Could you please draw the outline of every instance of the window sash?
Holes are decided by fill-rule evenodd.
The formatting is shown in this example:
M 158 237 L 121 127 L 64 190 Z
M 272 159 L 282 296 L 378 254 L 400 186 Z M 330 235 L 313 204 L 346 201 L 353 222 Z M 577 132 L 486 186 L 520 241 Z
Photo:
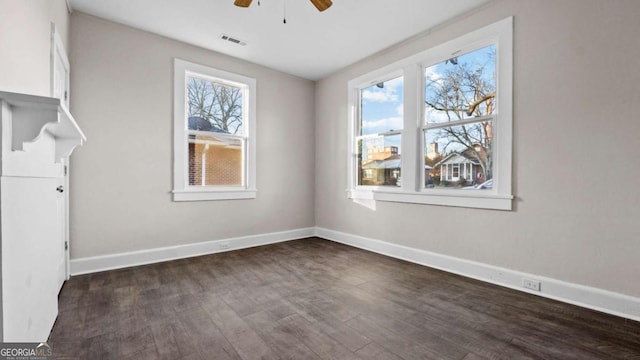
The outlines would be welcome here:
M 238 135 L 222 133 L 197 130 L 186 130 L 187 135 L 195 135 L 213 137 L 218 137 L 228 139 L 242 139 L 240 140 L 245 141 L 249 138 L 248 137 L 243 135 Z
M 235 140 L 240 143 L 241 159 L 240 169 L 241 173 L 241 180 L 240 184 L 236 185 L 231 184 L 227 185 L 205 184 L 206 172 L 204 169 L 201 171 L 202 183 L 201 185 L 191 184 L 189 179 L 187 179 L 187 188 L 199 188 L 197 189 L 208 188 L 217 189 L 224 188 L 245 188 L 247 178 L 246 159 L 247 137 L 238 135 L 192 130 L 187 130 L 187 138 L 186 145 L 189 146 L 189 144 L 198 142 L 192 142 L 189 137 L 193 135 L 211 137 L 218 137 L 224 140 Z M 189 159 L 186 165 L 186 172 L 188 178 L 191 164 Z M 216 144 L 215 142 L 211 142 L 212 146 Z M 205 144 L 208 141 L 204 140 Z M 215 162 L 217 159 L 213 159 Z
M 459 120 L 447 122 L 437 123 L 429 123 L 422 126 L 422 130 L 428 130 L 441 128 L 452 127 L 487 121 L 495 122 L 494 121 L 497 116 L 497 110 L 494 114 L 480 117 L 477 117 Z
M 497 115 L 490 115 L 488 116 L 478 117 L 443 123 L 432 124 L 432 126 L 423 126 L 421 136 L 423 142 L 428 131 L 440 129 L 444 128 L 461 126 L 466 125 L 471 125 L 484 122 L 491 122 L 491 127 L 494 132 L 494 139 L 491 141 L 496 141 L 495 132 Z M 473 173 L 473 164 L 462 164 L 466 167 L 460 169 L 460 176 L 456 177 L 451 174 L 451 170 L 454 165 L 443 165 L 448 171 L 445 175 L 444 180 L 451 181 L 457 181 L 461 179 L 469 181 L 474 181 L 475 179 L 471 176 Z M 434 192 L 447 191 L 445 188 L 427 187 L 426 182 L 426 172 L 421 174 L 421 191 L 428 192 Z M 422 148 L 421 159 L 425 159 L 427 155 L 426 142 Z M 464 169 L 469 165 L 468 170 Z M 486 193 L 486 188 L 482 190 Z M 492 158 L 492 167 L 494 162 Z M 496 169 L 492 169 L 493 172 Z

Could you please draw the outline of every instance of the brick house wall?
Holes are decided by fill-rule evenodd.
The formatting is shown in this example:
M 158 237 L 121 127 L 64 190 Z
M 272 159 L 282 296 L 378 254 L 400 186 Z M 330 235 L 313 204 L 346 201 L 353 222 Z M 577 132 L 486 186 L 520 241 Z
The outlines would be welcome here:
M 216 186 L 237 186 L 242 185 L 242 151 L 240 147 L 230 147 L 230 146 L 195 143 L 189 142 L 189 185 L 196 186 L 201 185 Z M 204 170 L 204 178 L 205 184 L 202 183 Z

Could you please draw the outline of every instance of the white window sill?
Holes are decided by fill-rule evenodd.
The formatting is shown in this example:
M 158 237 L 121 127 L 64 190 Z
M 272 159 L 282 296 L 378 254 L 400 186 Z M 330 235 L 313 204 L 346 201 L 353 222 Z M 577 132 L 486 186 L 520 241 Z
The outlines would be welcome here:
M 173 201 L 197 201 L 220 200 L 252 199 L 257 197 L 257 189 L 215 189 L 202 189 L 198 189 L 176 190 L 172 191 L 173 195 Z
M 388 189 L 390 190 L 374 189 L 352 189 L 347 191 L 349 199 L 364 200 L 370 200 L 407 203 L 462 207 L 486 209 L 505 210 L 512 210 L 512 204 L 513 196 L 498 194 L 481 190 L 434 190 L 430 189 L 422 192 L 410 192 Z

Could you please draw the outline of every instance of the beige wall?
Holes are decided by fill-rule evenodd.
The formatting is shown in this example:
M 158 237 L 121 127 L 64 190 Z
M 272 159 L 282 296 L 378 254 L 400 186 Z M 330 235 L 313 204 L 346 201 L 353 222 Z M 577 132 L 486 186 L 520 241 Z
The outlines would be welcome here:
M 69 17 L 65 0 L 0 0 L 0 91 L 6 91 L 24 93 L 35 95 L 50 96 L 50 48 L 51 22 L 55 23 L 68 53 Z
M 225 56 L 81 14 L 71 16 L 72 111 L 90 140 L 73 156 L 71 222 L 72 258 L 78 258 L 316 226 L 639 297 L 640 239 L 640 168 L 635 160 L 640 124 L 635 106 L 640 103 L 640 67 L 635 65 L 639 58 L 640 6 L 636 0 L 618 0 L 614 3 L 592 0 L 497 0 L 482 9 L 314 83 Z M 348 80 L 513 14 L 514 18 L 514 211 L 508 212 L 381 202 L 371 209 L 347 200 L 347 136 L 346 85 Z M 254 200 L 177 203 L 171 202 L 172 140 L 172 57 L 178 57 L 258 79 L 258 198 Z
M 246 62 L 75 12 L 71 18 L 72 112 L 88 138 L 87 144 L 75 152 L 72 158 L 71 189 L 71 257 L 79 258 L 304 228 L 314 226 L 314 83 Z M 173 61 L 174 57 L 255 78 L 257 82 L 257 199 L 228 201 L 172 202 L 173 98 Z
M 640 297 L 640 164 L 638 158 L 640 119 L 637 108 L 640 103 L 640 40 L 640 3 L 636 0 L 603 1 L 599 0 L 545 1 L 497 0 L 481 10 L 369 59 L 362 61 L 318 82 L 316 88 L 316 220 L 317 226 L 479 262 Z M 501 19 L 514 15 L 514 160 L 513 179 L 516 209 L 510 212 L 379 202 L 373 211 L 347 199 L 347 81 L 387 64 Z

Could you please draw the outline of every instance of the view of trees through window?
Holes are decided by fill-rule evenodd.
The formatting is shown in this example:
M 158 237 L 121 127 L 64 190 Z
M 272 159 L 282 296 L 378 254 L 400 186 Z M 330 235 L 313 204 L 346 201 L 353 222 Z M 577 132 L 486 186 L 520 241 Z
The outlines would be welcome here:
M 189 117 L 199 117 L 208 121 L 217 131 L 235 135 L 242 135 L 243 88 L 235 87 L 224 84 L 216 83 L 216 81 L 211 79 L 189 76 L 187 79 L 187 89 Z
M 425 150 L 425 188 L 492 189 L 493 169 L 492 158 L 493 124 L 496 106 L 496 46 L 492 45 L 467 53 L 456 56 L 426 68 L 424 74 L 425 87 L 424 108 L 425 120 L 423 126 Z M 360 89 L 360 111 L 359 132 L 357 136 L 358 176 L 357 185 L 401 186 L 401 139 L 403 127 L 403 76 L 384 81 Z
M 349 130 L 348 157 L 348 197 L 356 201 L 365 200 L 507 210 L 512 210 L 513 106 L 513 18 L 509 17 L 390 63 L 383 61 L 382 66 L 349 80 L 347 97 Z
M 243 150 L 245 146 L 245 139 L 243 135 L 243 88 L 224 84 L 213 79 L 196 76 L 187 76 L 186 82 L 188 113 L 187 120 L 188 136 L 189 186 L 241 186 L 243 182 Z
M 442 188 L 487 189 L 492 187 L 493 171 L 492 161 L 493 145 L 492 126 L 496 104 L 496 46 L 492 45 L 466 54 L 460 55 L 426 68 L 425 73 L 425 122 L 424 126 L 425 162 L 425 184 L 427 188 Z

